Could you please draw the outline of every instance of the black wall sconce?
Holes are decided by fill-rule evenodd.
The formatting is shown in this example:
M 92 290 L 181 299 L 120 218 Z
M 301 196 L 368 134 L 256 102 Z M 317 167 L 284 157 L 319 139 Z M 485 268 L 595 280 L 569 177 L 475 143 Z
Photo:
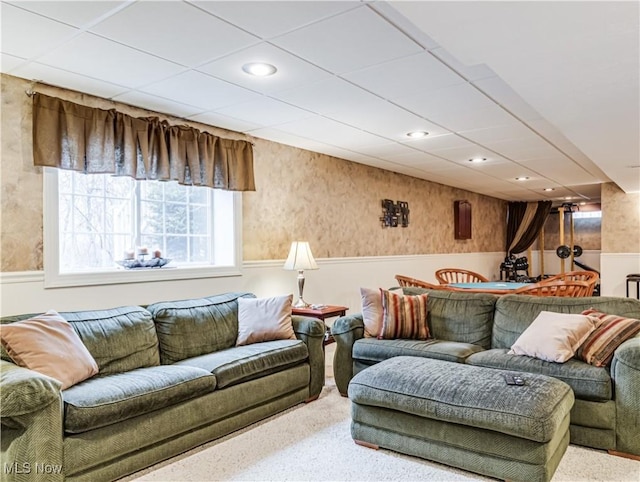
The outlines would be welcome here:
M 409 223 L 409 209 L 408 202 L 398 201 L 395 203 L 389 199 L 382 200 L 383 215 L 380 219 L 383 227 L 408 227 Z

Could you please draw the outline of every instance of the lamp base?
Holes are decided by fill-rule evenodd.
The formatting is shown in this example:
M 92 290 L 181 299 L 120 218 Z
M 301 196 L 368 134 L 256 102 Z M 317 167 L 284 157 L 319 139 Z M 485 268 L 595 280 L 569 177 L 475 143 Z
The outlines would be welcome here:
M 302 297 L 301 296 L 293 306 L 295 308 L 308 308 L 312 305 L 304 301 Z

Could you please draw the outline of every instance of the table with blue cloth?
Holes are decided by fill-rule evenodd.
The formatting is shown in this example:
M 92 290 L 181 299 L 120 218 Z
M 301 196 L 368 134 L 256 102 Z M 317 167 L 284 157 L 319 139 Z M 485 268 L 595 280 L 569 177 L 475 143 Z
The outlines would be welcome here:
M 471 292 L 479 292 L 497 294 L 506 294 L 511 293 L 516 290 L 523 287 L 529 286 L 533 283 L 501 282 L 503 281 L 493 281 L 489 282 L 463 283 L 451 283 L 447 285 L 448 287 Z

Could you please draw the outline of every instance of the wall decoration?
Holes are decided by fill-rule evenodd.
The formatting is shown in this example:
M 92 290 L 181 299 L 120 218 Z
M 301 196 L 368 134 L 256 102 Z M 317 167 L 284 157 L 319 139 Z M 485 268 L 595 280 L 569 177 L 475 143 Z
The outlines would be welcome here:
M 408 227 L 409 223 L 409 209 L 408 202 L 398 201 L 395 203 L 389 199 L 382 200 L 383 215 L 380 219 L 383 227 Z
M 454 226 L 455 230 L 454 237 L 456 239 L 466 240 L 471 239 L 472 235 L 471 203 L 466 200 L 454 201 Z

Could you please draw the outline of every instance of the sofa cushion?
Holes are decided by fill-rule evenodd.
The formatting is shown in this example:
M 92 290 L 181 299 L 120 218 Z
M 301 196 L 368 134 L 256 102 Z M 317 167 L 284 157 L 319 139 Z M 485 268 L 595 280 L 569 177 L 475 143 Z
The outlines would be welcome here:
M 579 348 L 576 354 L 576 358 L 598 367 L 609 365 L 617 348 L 628 339 L 634 337 L 640 333 L 640 320 L 631 318 L 627 318 L 615 315 L 602 313 L 598 311 L 590 309 L 583 312 L 584 315 L 595 316 L 600 322 L 599 326 L 589 336 Z
M 71 325 L 52 309 L 45 313 L 26 320 L 0 326 L 0 339 L 3 346 L 17 365 L 30 369 L 54 378 L 61 382 L 61 389 L 65 389 L 96 374 L 98 370 L 97 364 Z
M 378 336 L 379 339 L 414 339 L 425 340 L 429 337 L 429 333 L 427 323 L 427 303 L 428 295 L 427 293 L 416 295 L 402 295 L 393 293 L 387 290 L 381 289 L 381 296 L 383 311 L 382 327 Z
M 585 297 L 579 298 L 557 297 L 544 297 L 517 295 L 510 295 L 500 296 L 495 305 L 494 324 L 491 344 L 491 348 L 510 348 L 523 331 L 528 327 L 541 311 L 548 311 L 560 313 L 580 313 L 585 310 L 592 308 L 605 313 L 614 313 L 619 316 L 634 318 L 640 317 L 640 301 L 631 299 L 614 297 Z
M 189 358 L 233 347 L 236 343 L 238 332 L 238 304 L 237 299 L 241 297 L 255 297 L 250 293 L 226 293 L 210 297 L 177 301 L 155 303 L 146 307 L 152 314 L 156 327 L 160 348 L 160 359 L 162 364 L 169 364 Z
M 486 349 L 491 348 L 491 338 L 494 310 L 498 297 L 490 294 L 456 292 L 441 290 L 428 290 L 423 288 L 405 287 L 402 292 L 409 294 L 429 293 L 428 310 L 428 323 L 430 336 L 436 339 L 453 341 L 481 346 Z
M 205 370 L 216 376 L 218 388 L 224 388 L 286 369 L 291 366 L 303 363 L 309 356 L 306 344 L 299 340 L 276 340 L 237 347 L 183 360 L 175 365 L 197 367 Z
M 368 364 L 377 363 L 389 358 L 397 356 L 412 356 L 464 363 L 467 357 L 474 353 L 484 350 L 480 346 L 472 344 L 431 339 L 427 340 L 380 340 L 369 338 L 356 340 L 353 347 L 353 359 Z
M 528 356 L 562 364 L 574 356 L 576 351 L 596 327 L 597 322 L 596 318 L 580 314 L 565 314 L 542 311 L 516 341 L 512 346 L 509 354 Z
M 567 383 L 573 390 L 577 398 L 585 400 L 604 401 L 611 400 L 613 395 L 611 377 L 606 369 L 593 366 L 572 358 L 563 364 L 554 363 L 531 357 L 507 354 L 508 349 L 492 349 L 470 355 L 465 362 L 472 365 L 552 376 Z
M 361 303 L 361 307 L 364 325 L 364 337 L 377 337 L 382 326 L 383 316 L 383 309 L 380 289 L 374 289 L 364 288 L 360 287 Z
M 124 372 L 135 369 L 159 365 L 158 341 L 151 314 L 143 308 L 138 306 L 126 306 L 107 310 L 64 312 L 60 312 L 61 316 L 71 323 L 82 341 L 96 361 L 101 375 Z
M 183 366 L 156 366 L 103 377 L 96 377 L 63 391 L 64 409 L 64 428 L 67 433 L 80 433 L 112 424 L 184 401 L 212 391 L 216 388 L 216 378 L 208 371 L 193 367 Z
M 236 344 L 238 346 L 260 342 L 284 339 L 296 339 L 292 324 L 292 303 L 293 295 L 286 295 L 267 298 L 238 298 L 238 332 Z

